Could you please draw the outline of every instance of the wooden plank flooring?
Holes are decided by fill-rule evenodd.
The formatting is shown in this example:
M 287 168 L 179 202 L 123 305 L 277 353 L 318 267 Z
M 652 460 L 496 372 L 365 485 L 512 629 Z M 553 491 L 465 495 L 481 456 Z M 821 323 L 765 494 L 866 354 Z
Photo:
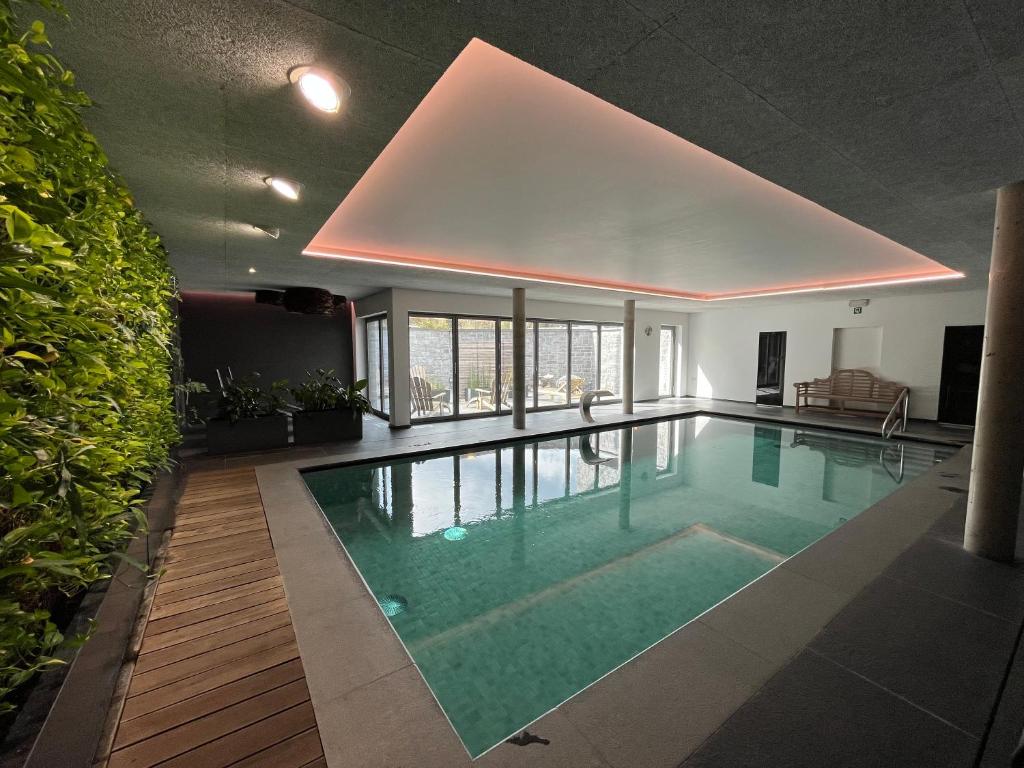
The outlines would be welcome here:
M 202 768 L 318 768 L 326 765 L 282 584 L 253 469 L 247 468 L 190 474 L 178 510 L 177 521 L 151 607 L 107 765 L 111 768 L 175 767 Z

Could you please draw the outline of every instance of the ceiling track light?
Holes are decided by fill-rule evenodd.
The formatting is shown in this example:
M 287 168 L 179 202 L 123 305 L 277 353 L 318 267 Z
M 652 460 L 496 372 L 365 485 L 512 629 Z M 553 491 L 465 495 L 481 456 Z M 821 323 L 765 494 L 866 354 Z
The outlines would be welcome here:
M 298 182 L 284 177 L 274 176 L 268 176 L 263 179 L 264 183 L 279 195 L 289 200 L 295 201 L 298 200 L 301 194 L 302 185 Z
M 351 90 L 345 82 L 326 70 L 310 66 L 304 65 L 292 68 L 288 73 L 289 80 L 298 87 L 299 91 L 309 104 L 320 111 L 331 114 L 338 113 L 344 101 L 349 97 Z
M 253 228 L 276 240 L 280 237 L 280 228 L 263 225 L 253 225 Z

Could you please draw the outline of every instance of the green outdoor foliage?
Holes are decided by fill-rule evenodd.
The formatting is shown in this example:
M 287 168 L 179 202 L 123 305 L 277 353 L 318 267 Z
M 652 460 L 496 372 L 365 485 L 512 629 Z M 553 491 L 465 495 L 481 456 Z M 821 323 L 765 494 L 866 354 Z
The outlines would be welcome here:
M 169 446 L 177 439 L 170 381 L 173 283 L 163 250 L 79 116 L 89 99 L 74 87 L 74 79 L 51 54 L 41 21 L 19 28 L 9 0 L 0 0 L 0 393 L 0 712 L 11 709 L 11 691 L 54 661 L 50 655 L 63 639 L 50 617 L 50 607 L 108 575 L 141 516 L 140 489 L 167 460 Z M 54 3 L 40 0 L 45 8 L 60 10 Z
M 255 418 L 275 414 L 284 404 L 282 393 L 287 389 L 287 381 L 282 380 L 273 383 L 269 391 L 262 390 L 256 381 L 261 374 L 254 372 L 248 376 L 228 382 L 224 387 L 224 392 L 219 401 L 220 418 L 225 418 L 234 423 L 241 419 Z
M 304 411 L 316 411 L 340 409 L 353 409 L 362 414 L 370 411 L 370 403 L 362 392 L 367 387 L 367 380 L 360 380 L 346 387 L 333 371 L 320 368 L 315 373 L 307 372 L 308 380 L 297 387 L 290 390 L 296 404 Z

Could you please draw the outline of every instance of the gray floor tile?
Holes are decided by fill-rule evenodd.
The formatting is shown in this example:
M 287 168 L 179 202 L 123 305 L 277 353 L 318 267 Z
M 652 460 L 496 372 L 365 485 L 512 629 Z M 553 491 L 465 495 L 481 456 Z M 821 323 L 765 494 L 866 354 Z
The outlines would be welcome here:
M 408 666 L 371 684 L 356 689 L 338 698 L 315 702 L 316 716 L 327 762 L 329 766 L 372 768 L 470 768 L 472 761 L 414 666 Z
M 962 545 L 963 541 L 966 513 L 966 499 L 964 499 L 942 516 L 928 531 L 928 536 L 952 543 Z
M 809 652 L 804 652 L 785 668 L 682 765 L 686 768 L 935 768 L 969 765 L 979 742 L 862 679 Z
M 1016 623 L 1024 619 L 1024 567 L 999 563 L 974 556 L 964 550 L 960 542 L 952 542 L 932 537 L 924 537 L 906 551 L 886 570 L 885 575 L 996 615 Z
M 668 768 L 675 766 L 760 687 L 779 668 L 700 622 L 693 622 L 618 670 L 563 704 L 560 710 L 614 768 Z
M 1010 764 L 1010 759 L 1019 742 L 1024 723 L 1024 654 L 1019 647 L 996 712 L 992 727 L 987 738 L 980 768 L 1007 768 Z
M 536 743 L 519 746 L 505 742 L 497 746 L 475 761 L 474 768 L 608 768 L 608 764 L 569 721 L 560 710 L 555 710 L 525 729 L 531 734 L 546 740 L 548 744 Z
M 864 589 L 826 628 L 809 647 L 815 651 L 976 736 L 981 736 L 992 708 L 1016 635 L 1016 627 L 1007 621 L 889 578 L 881 578 Z
M 701 617 L 701 621 L 764 658 L 781 663 L 796 655 L 846 603 L 848 598 L 825 585 L 790 571 L 784 565 L 771 571 Z

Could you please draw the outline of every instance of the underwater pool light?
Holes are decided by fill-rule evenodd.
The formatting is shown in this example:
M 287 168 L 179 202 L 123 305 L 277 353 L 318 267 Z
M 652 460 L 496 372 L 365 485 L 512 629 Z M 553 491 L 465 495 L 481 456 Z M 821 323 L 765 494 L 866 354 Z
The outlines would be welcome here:
M 468 532 L 466 528 L 459 526 L 453 526 L 444 531 L 443 535 L 446 540 L 453 541 L 460 541 L 466 538 L 468 534 Z
M 397 594 L 387 594 L 378 601 L 382 610 L 387 617 L 393 617 L 405 611 L 408 607 L 408 602 L 406 598 Z

